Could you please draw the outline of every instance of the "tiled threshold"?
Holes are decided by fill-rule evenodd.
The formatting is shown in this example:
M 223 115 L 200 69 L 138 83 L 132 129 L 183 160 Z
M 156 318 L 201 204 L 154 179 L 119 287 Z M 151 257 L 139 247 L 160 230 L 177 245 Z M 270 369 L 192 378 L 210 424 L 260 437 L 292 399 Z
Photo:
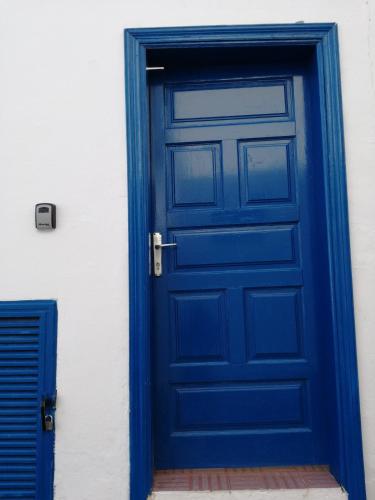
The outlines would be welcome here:
M 246 500 L 347 500 L 347 495 L 341 488 L 325 466 L 311 466 L 305 467 L 216 469 L 203 469 L 156 471 L 154 475 L 154 486 L 150 500 Z

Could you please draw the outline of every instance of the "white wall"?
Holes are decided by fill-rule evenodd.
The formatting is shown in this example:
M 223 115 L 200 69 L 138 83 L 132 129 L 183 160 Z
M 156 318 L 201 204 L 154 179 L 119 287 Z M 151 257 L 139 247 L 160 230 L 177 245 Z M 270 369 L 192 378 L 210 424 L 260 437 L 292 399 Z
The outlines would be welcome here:
M 334 21 L 339 22 L 352 247 L 365 457 L 369 500 L 375 499 L 375 371 L 375 195 L 375 68 L 374 0 L 204 0 L 63 0 L 0 0 L 0 300 L 46 298 L 57 298 L 59 302 L 58 379 L 59 400 L 56 451 L 56 500 L 119 500 L 128 498 L 129 459 L 128 454 L 128 419 L 127 215 L 123 70 L 123 27 L 222 24 L 241 24 Z M 37 232 L 33 226 L 34 203 L 50 200 L 58 205 L 58 229 L 52 234 Z

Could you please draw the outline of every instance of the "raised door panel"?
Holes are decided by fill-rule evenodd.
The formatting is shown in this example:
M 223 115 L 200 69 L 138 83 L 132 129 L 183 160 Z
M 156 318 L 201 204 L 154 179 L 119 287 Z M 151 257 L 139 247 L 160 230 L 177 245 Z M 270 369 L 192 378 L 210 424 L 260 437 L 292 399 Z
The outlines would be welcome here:
M 187 292 L 170 295 L 171 305 L 170 309 L 171 317 L 171 330 L 173 350 L 175 354 L 173 362 L 182 363 L 224 361 L 227 357 L 228 350 L 226 324 L 227 326 L 225 296 L 224 291 L 207 291 L 203 292 Z
M 188 387 L 179 387 L 175 388 L 176 406 L 176 431 L 233 430 L 296 428 L 305 425 L 306 388 L 304 382 L 298 381 L 270 383 L 245 383 L 241 385 L 224 385 L 218 386 L 212 385 Z
M 249 78 L 240 82 L 230 81 L 215 82 L 210 80 L 200 83 L 185 83 L 177 86 L 173 85 L 168 86 L 166 91 L 167 103 L 167 127 L 200 126 L 228 121 L 233 122 L 255 122 L 284 120 L 293 117 L 292 86 L 290 80 L 277 78 L 253 79 Z
M 176 271 L 191 268 L 222 267 L 230 268 L 234 266 L 271 265 L 282 264 L 294 265 L 296 261 L 295 234 L 296 227 L 288 225 L 283 226 L 259 226 L 237 227 L 176 232 L 172 232 L 173 240 L 178 244 L 174 254 Z
M 248 360 L 286 359 L 301 357 L 303 342 L 302 307 L 300 290 L 291 288 L 276 288 L 278 289 L 245 290 L 246 326 Z
M 222 176 L 221 153 L 220 144 L 186 144 L 182 145 L 169 146 L 168 150 L 169 198 L 168 203 L 169 209 L 181 209 L 190 210 L 195 208 L 214 207 L 222 207 Z
M 291 141 L 279 140 L 273 140 L 271 141 L 239 141 L 239 162 L 241 182 L 241 199 L 242 205 L 247 205 L 256 203 L 293 202 L 293 173 L 294 165 L 292 160 Z

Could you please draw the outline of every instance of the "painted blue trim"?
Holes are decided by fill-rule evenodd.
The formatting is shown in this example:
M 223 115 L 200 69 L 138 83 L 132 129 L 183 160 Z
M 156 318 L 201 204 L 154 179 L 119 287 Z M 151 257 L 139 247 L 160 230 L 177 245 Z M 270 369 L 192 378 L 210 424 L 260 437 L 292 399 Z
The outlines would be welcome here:
M 134 67 L 126 63 L 126 102 L 127 116 L 128 164 L 132 166 L 128 171 L 129 223 L 129 268 L 130 304 L 130 351 L 131 355 L 130 366 L 130 444 L 131 466 L 130 485 L 131 499 L 145 499 L 151 489 L 152 481 L 151 416 L 149 323 L 150 319 L 150 289 L 148 248 L 149 218 L 148 134 L 147 87 L 145 69 L 146 63 L 145 50 L 134 37 L 126 34 L 126 61 L 133 61 Z
M 356 346 L 349 231 L 344 140 L 337 26 L 335 24 L 322 41 L 320 66 L 324 77 L 324 83 L 320 82 L 325 100 L 325 106 L 321 106 L 323 113 L 323 124 L 322 128 L 325 141 L 326 154 L 323 155 L 325 163 L 326 185 L 325 194 L 326 198 L 330 273 L 333 319 L 333 337 L 336 358 L 335 362 L 336 382 L 338 389 L 338 421 L 340 440 L 340 476 L 351 500 L 362 500 L 366 499 L 363 458 L 358 375 Z
M 340 480 L 350 494 L 350 500 L 366 500 L 362 448 L 352 289 L 345 168 L 337 28 L 333 23 L 312 24 L 190 27 L 133 29 L 125 30 L 125 46 L 128 166 L 129 220 L 130 312 L 130 412 L 131 500 L 145 500 L 151 488 L 152 474 L 152 447 L 150 389 L 150 316 L 148 236 L 149 230 L 149 190 L 148 123 L 146 71 L 146 50 L 157 48 L 258 46 L 271 45 L 312 45 L 316 48 L 321 104 L 325 186 L 327 206 L 328 242 L 333 319 L 333 342 L 335 349 L 335 369 L 337 386 L 339 442 L 340 451 L 338 474 Z
M 46 332 L 45 338 L 41 338 L 39 376 L 40 382 L 39 391 L 43 398 L 56 398 L 56 364 L 57 342 L 57 303 L 53 300 L 23 300 L 19 301 L 0 301 L 0 312 L 16 311 L 18 315 L 24 313 L 40 317 L 41 332 Z M 38 456 L 37 467 L 38 465 L 37 484 L 37 497 L 44 500 L 53 500 L 54 494 L 54 452 L 55 432 L 42 432 L 40 428 L 37 433 L 42 433 L 38 439 L 40 446 L 36 452 Z

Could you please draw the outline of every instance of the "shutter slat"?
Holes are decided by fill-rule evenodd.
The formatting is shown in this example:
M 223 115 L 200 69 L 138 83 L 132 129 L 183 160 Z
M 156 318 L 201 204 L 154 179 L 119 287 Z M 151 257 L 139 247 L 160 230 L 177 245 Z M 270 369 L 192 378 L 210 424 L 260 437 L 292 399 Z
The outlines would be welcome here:
M 4 345 L 0 345 L 0 357 L 4 357 L 9 356 L 9 352 L 14 352 L 17 358 L 23 354 L 28 357 L 38 357 L 38 345 L 31 346 L 31 342 L 28 344 Z M 16 357 L 13 354 L 12 358 Z
M 39 327 L 29 327 L 13 328 L 6 328 L 2 327 L 0 322 L 0 325 L 1 337 L 5 339 L 9 336 L 10 337 L 15 339 L 16 341 L 20 336 L 24 336 L 27 338 L 31 337 L 34 338 L 38 338 L 38 333 Z
M 23 458 L 24 456 L 32 458 L 35 458 L 35 452 L 29 449 L 20 450 L 22 449 L 3 449 L 1 450 L 0 451 L 0 464 L 1 462 L 1 458 L 8 457 L 19 457 Z
M 30 376 L 27 374 L 21 375 L 23 374 L 17 375 L 19 374 L 13 375 L 5 375 L 3 374 L 0 379 L 0 383 L 19 383 L 17 382 L 26 383 L 37 383 L 38 381 L 38 377 L 36 376 Z
M 12 413 L 4 414 L 0 415 L 0 426 L 8 423 L 11 424 L 22 424 L 20 423 L 29 424 L 34 423 L 38 420 L 37 419 L 35 415 L 34 412 L 27 412 L 30 414 L 25 416 L 24 411 L 22 416 L 18 415 L 19 414 L 14 412 Z
M 36 404 L 35 398 L 31 397 L 30 396 L 31 401 L 29 401 L 25 398 L 21 399 L 16 397 L 18 396 L 16 395 L 10 394 L 9 396 L 5 396 L 2 398 L 0 393 L 0 400 L 3 399 L 5 400 L 0 402 L 0 406 L 3 408 L 7 408 L 9 406 L 16 407 L 20 407 L 24 408 L 28 406 L 32 406 L 35 407 L 37 403 Z M 14 399 L 14 401 L 11 400 Z
M 37 392 L 37 388 L 34 383 L 27 384 L 17 383 L 12 384 L 6 383 L 8 384 L 1 384 L 0 382 L 0 392 L 4 392 L 5 393 L 8 391 L 14 392 L 15 391 L 29 392 L 31 391 L 33 392 Z
M 25 424 L 23 423 L 14 425 L 13 423 L 7 424 L 1 424 L 0 422 L 0 436 L 5 435 L 3 434 L 11 435 L 17 433 L 32 433 L 34 430 L 35 426 L 35 422 L 31 422 L 30 424 Z
M 37 329 L 39 327 L 39 323 L 34 320 L 23 320 L 25 319 L 21 318 L 18 320 L 14 318 L 10 318 L 6 319 L 1 318 L 0 327 L 1 329 L 12 328 L 26 327 L 33 328 Z
M 35 441 L 35 434 L 36 433 L 27 431 L 25 432 L 21 432 L 11 428 L 9 428 L 9 429 L 1 431 L 0 432 L 0 444 L 7 440 L 8 439 L 18 439 L 23 441 L 21 442 Z
M 11 445 L 13 449 L 19 449 L 27 451 L 29 449 L 35 449 L 36 445 L 35 444 L 35 439 L 27 438 L 23 438 L 18 441 L 15 440 L 14 437 L 9 437 L 9 439 L 3 439 L 5 440 L 0 439 L 0 454 L 2 453 L 2 449 L 6 451 Z
M 5 491 L 0 493 L 0 499 L 3 500 L 9 500 L 18 499 L 27 500 L 31 500 L 35 499 L 35 490 L 22 490 L 18 492 L 16 492 L 12 490 L 7 490 L 9 491 L 3 490 Z
M 29 370 L 22 368 L 8 368 L 8 367 L 5 369 L 0 369 L 0 379 L 4 376 L 20 376 L 22 375 L 31 376 L 33 375 L 37 377 L 38 373 L 37 369 Z
M 10 409 L 6 408 L 8 409 L 0 409 L 0 417 L 7 417 L 11 416 L 20 417 L 20 415 L 25 416 L 26 416 L 30 415 L 35 416 L 35 409 L 26 408 L 22 410 L 21 415 L 19 411 L 15 411 L 14 409 Z
M 0 472 L 4 472 L 15 473 L 15 472 L 26 473 L 30 472 L 31 473 L 35 472 L 35 465 L 27 465 L 17 464 L 15 465 L 11 464 L 1 465 L 0 463 Z
M 32 500 L 35 498 L 32 493 L 24 491 L 25 492 L 15 492 L 12 491 L 8 492 L 0 493 L 0 499 L 5 500 L 21 499 L 24 500 Z
M 4 367 L 5 368 L 15 368 L 24 369 L 25 367 L 29 367 L 33 366 L 38 367 L 38 361 L 25 360 L 22 364 L 17 360 L 7 360 L 5 361 L 0 361 L 0 368 Z
M 8 335 L 3 337 L 0 336 L 0 350 L 6 350 L 8 346 L 12 346 L 15 348 L 22 348 L 23 346 L 27 349 L 29 349 L 31 344 L 38 344 L 38 337 L 34 335 L 28 335 L 22 334 L 24 335 L 14 336 L 12 337 Z
M 19 484 L 18 482 L 6 481 L 1 481 L 1 478 L 0 480 L 0 488 L 17 488 L 17 486 L 21 486 L 23 488 L 27 488 L 28 487 L 32 488 L 33 487 L 35 483 L 34 482 L 27 479 L 23 480 L 22 479 L 19 481 L 23 483 L 20 485 Z
M 33 482 L 32 484 L 35 486 L 35 481 L 34 481 L 35 475 L 35 471 L 25 472 L 21 471 L 23 470 L 18 471 L 14 471 L 16 472 L 5 470 L 3 473 L 0 468 L 0 477 L 4 474 L 10 479 L 8 481 L 16 482 L 17 481 L 18 482 L 18 476 L 21 480 L 19 482 L 20 482 L 19 487 L 24 488 L 25 486 L 25 481 Z M 4 488 L 4 484 L 1 483 L 2 480 L 0 478 L 0 485 Z M 1 495 L 3 494 L 0 489 L 0 498 L 4 498 Z
M 27 464 L 36 464 L 36 459 L 35 455 L 29 456 L 26 455 L 28 454 L 18 454 L 20 453 L 14 455 L 1 453 L 0 456 L 0 465 L 16 464 L 20 465 Z
M 5 399 L 13 400 L 14 399 L 22 401 L 26 399 L 34 398 L 37 393 L 37 388 L 35 388 L 34 384 L 10 384 L 5 385 L 0 386 L 0 398 Z

